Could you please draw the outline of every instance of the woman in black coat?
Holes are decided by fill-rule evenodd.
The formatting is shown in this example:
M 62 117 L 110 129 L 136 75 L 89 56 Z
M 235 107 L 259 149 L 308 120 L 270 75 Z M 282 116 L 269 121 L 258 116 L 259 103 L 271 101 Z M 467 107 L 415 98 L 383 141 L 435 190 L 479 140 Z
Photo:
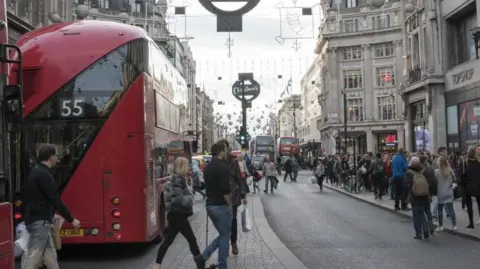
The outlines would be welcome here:
M 470 148 L 467 153 L 467 158 L 465 166 L 464 173 L 462 177 L 461 185 L 464 190 L 465 194 L 465 202 L 469 219 L 469 224 L 466 228 L 474 229 L 473 214 L 473 197 L 477 198 L 476 199 L 477 205 L 480 215 L 480 145 L 478 145 L 474 148 Z

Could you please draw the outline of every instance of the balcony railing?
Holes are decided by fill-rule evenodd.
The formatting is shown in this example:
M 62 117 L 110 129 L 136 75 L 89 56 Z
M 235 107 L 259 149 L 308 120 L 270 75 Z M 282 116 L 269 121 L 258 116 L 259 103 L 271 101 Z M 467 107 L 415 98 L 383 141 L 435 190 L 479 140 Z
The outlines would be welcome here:
M 408 69 L 407 68 L 408 79 L 407 77 L 407 82 L 408 84 L 412 84 L 417 82 L 421 80 L 422 76 L 422 69 L 418 66 L 416 66 L 416 67 Z

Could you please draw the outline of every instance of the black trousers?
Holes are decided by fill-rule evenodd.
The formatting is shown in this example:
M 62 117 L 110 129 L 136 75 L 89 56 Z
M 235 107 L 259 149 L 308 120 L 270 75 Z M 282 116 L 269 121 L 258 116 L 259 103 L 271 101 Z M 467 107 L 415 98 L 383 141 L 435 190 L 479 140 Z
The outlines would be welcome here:
M 156 262 L 157 264 L 161 264 L 166 253 L 171 244 L 173 243 L 178 233 L 180 233 L 184 236 L 188 243 L 193 256 L 197 256 L 201 254 L 197 242 L 195 235 L 193 231 L 186 215 L 179 213 L 173 212 L 169 212 L 167 215 L 168 225 L 162 242 L 161 243 L 157 253 Z
M 285 182 L 288 174 L 289 176 L 291 181 L 293 182 L 294 180 L 292 173 L 292 171 L 286 171 L 285 169 L 284 180 Z
M 320 176 L 315 176 L 317 180 L 317 184 L 319 185 L 321 191 L 322 189 L 323 191 L 323 184 L 325 177 L 324 175 Z
M 233 207 L 232 205 L 232 222 L 231 229 L 230 240 L 232 245 L 236 245 L 238 233 L 238 222 L 237 218 L 238 208 L 239 207 L 238 205 L 234 205 Z
M 372 175 L 372 180 L 374 195 L 379 197 L 380 199 L 384 193 L 384 174 L 382 173 L 377 173 Z
M 395 190 L 395 208 L 400 208 L 405 209 L 407 208 L 406 197 L 403 183 L 403 179 L 399 178 L 394 178 Z
M 474 224 L 473 217 L 473 202 L 472 198 L 473 196 L 466 194 L 465 197 L 465 204 L 467 208 L 467 212 L 469 220 L 469 224 Z M 480 195 L 475 197 L 476 199 L 478 210 L 480 215 Z

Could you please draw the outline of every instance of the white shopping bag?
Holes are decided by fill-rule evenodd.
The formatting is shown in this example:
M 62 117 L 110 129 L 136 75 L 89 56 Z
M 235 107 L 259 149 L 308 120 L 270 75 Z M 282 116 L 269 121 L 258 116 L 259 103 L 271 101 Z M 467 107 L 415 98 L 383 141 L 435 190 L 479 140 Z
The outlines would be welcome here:
M 251 222 L 249 214 L 247 205 L 243 205 L 243 209 L 241 213 L 241 217 L 242 229 L 243 232 L 250 232 L 252 228 Z
M 309 178 L 309 179 L 312 185 L 313 184 L 317 184 L 318 182 L 317 178 L 313 176 Z
M 16 230 L 16 236 L 15 247 L 17 247 L 24 252 L 27 251 L 28 248 L 29 234 L 27 230 L 24 222 L 23 222 L 18 225 L 17 226 L 15 230 Z M 19 253 L 19 257 L 21 254 L 23 253 Z
M 247 178 L 246 181 L 248 186 L 251 186 L 253 183 L 253 177 L 251 176 Z

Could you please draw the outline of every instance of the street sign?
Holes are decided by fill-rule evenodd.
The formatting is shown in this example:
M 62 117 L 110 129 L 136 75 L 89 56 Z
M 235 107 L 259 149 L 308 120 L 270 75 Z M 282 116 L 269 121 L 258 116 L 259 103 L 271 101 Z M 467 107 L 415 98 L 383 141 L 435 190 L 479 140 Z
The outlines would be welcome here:
M 242 87 L 242 81 L 240 80 L 235 81 L 235 82 L 232 86 L 232 95 L 238 100 L 244 102 L 249 102 L 255 99 L 259 96 L 260 92 L 260 85 L 256 80 L 252 79 L 245 79 L 247 80 L 244 80 L 243 90 Z

